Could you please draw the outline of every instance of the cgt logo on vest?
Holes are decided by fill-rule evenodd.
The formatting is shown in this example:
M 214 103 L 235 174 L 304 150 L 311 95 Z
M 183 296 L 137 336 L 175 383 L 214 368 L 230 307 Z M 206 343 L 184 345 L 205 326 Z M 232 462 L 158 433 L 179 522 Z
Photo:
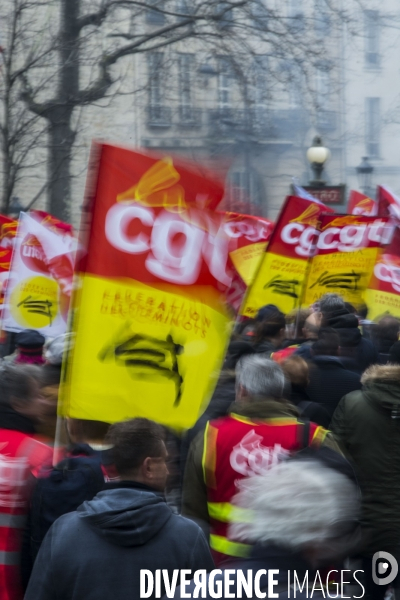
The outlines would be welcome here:
M 260 475 L 265 473 L 272 467 L 285 458 L 290 455 L 289 451 L 283 448 L 280 444 L 276 444 L 272 447 L 267 447 L 262 445 L 262 436 L 256 434 L 255 430 L 250 430 L 232 450 L 230 457 L 230 464 L 233 470 L 245 476 Z

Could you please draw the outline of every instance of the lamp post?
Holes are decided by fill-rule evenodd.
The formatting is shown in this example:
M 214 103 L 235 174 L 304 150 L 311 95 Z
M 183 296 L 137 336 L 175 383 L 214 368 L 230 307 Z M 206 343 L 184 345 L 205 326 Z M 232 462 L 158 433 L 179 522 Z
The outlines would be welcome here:
M 330 157 L 330 153 L 329 149 L 323 146 L 321 137 L 317 136 L 313 140 L 313 144 L 307 151 L 307 158 L 311 165 L 312 171 L 313 169 L 314 179 L 309 182 L 310 186 L 319 187 L 325 185 L 326 182 L 322 180 L 321 176 L 323 171 L 324 165 L 329 158 Z
M 364 194 L 368 197 L 370 195 L 371 181 L 372 179 L 373 167 L 368 161 L 368 157 L 362 157 L 362 162 L 356 168 L 357 175 L 359 186 Z

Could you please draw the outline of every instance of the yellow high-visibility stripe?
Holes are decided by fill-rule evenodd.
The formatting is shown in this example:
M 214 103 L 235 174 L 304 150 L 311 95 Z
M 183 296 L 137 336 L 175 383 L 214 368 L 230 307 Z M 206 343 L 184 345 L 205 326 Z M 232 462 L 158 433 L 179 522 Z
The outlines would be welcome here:
M 325 438 L 328 433 L 328 431 L 321 426 L 318 426 L 315 431 L 312 439 L 311 444 L 312 445 L 315 443 L 319 445 L 321 445 Z
M 248 544 L 241 543 L 235 542 L 229 540 L 225 537 L 213 534 L 210 534 L 210 547 L 214 550 L 221 553 L 231 556 L 244 557 L 248 557 L 250 553 L 252 546 Z
M 254 426 L 265 425 L 263 424 L 280 425 L 297 425 L 298 423 L 297 419 L 290 417 L 280 417 L 264 419 L 257 418 L 254 420 L 244 417 L 235 413 L 230 413 L 230 417 L 237 421 Z
M 207 422 L 204 434 L 204 444 L 202 460 L 203 477 L 208 488 L 216 489 L 215 468 L 216 470 L 216 443 L 219 430 L 212 426 L 210 422 Z
M 233 522 L 250 523 L 253 519 L 253 512 L 249 509 L 238 507 L 232 504 L 227 502 L 223 503 L 215 502 L 207 502 L 209 517 L 226 523 Z

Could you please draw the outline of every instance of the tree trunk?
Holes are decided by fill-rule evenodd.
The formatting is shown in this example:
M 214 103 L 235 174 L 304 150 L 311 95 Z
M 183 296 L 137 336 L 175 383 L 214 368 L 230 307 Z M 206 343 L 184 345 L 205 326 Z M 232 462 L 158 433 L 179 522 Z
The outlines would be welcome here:
M 61 118 L 57 119 L 52 119 L 49 123 L 49 147 L 48 170 L 49 185 L 48 188 L 48 198 L 49 212 L 61 220 L 68 221 L 70 217 L 71 197 L 71 163 L 73 147 L 75 135 L 70 126 L 72 111 L 68 110 L 62 110 Z
M 70 216 L 71 198 L 71 163 L 75 134 L 70 127 L 74 104 L 73 100 L 79 89 L 79 33 L 78 22 L 81 0 L 62 0 L 61 9 L 61 30 L 59 51 L 60 55 L 60 68 L 56 106 L 48 113 L 49 127 L 49 181 L 48 196 L 50 213 L 63 220 L 68 220 Z

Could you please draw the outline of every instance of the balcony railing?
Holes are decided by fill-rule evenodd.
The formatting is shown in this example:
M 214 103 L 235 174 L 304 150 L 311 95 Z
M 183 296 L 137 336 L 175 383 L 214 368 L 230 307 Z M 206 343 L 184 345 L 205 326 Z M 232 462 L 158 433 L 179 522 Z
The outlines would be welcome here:
M 211 135 L 219 135 L 225 138 L 238 139 L 244 136 L 252 137 L 256 137 L 268 139 L 278 139 L 291 140 L 297 131 L 304 129 L 308 121 L 307 113 L 300 109 L 291 109 L 269 110 L 262 108 L 252 108 L 246 109 L 233 109 L 227 108 L 209 111 L 209 126 Z
M 160 105 L 148 105 L 147 126 L 150 128 L 168 128 L 172 125 L 171 112 L 171 108 L 166 106 Z
M 179 114 L 178 116 L 179 120 L 178 124 L 180 128 L 200 128 L 202 125 L 202 110 L 191 106 L 184 105 L 179 107 Z

